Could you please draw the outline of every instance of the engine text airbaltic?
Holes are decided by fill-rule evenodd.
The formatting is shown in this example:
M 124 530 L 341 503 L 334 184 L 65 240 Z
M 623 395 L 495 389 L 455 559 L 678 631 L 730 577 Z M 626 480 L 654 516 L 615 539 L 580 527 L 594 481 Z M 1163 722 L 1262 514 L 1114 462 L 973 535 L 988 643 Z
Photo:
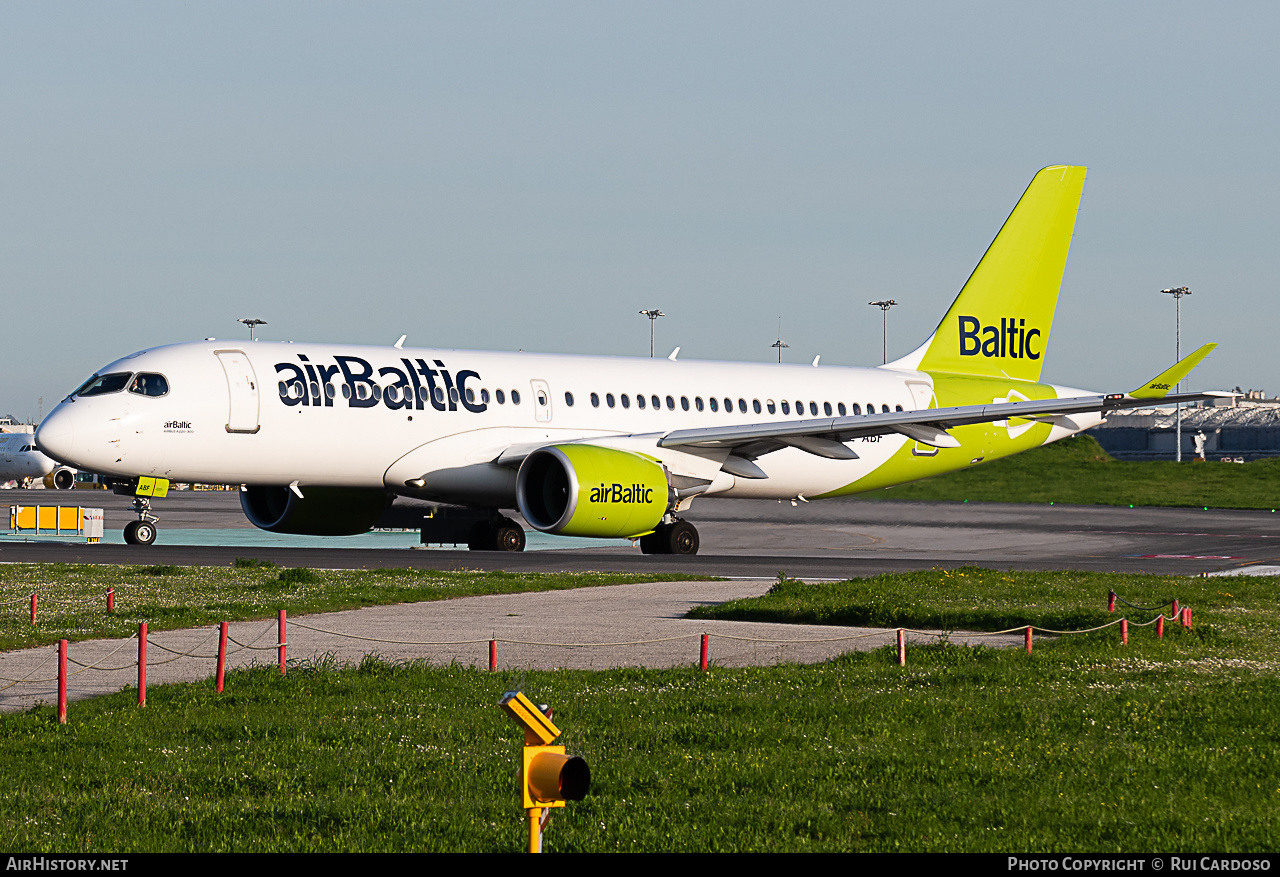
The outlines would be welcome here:
M 1133 391 L 1104 395 L 1040 382 L 1040 377 L 1085 175 L 1083 167 L 1054 166 L 1038 172 L 931 337 L 912 354 L 878 368 L 850 368 L 419 349 L 326 344 L 195 342 L 145 349 L 104 366 L 54 410 L 37 431 L 40 447 L 64 463 L 136 483 L 138 519 L 125 530 L 128 542 L 148 543 L 156 537 L 148 496 L 160 479 L 242 484 L 241 506 L 253 524 L 277 532 L 340 536 L 372 528 L 395 495 L 466 506 L 479 511 L 469 542 L 473 548 L 520 550 L 525 535 L 503 511 L 517 509 L 530 526 L 551 534 L 635 538 L 645 553 L 693 554 L 699 547 L 698 533 L 680 514 L 699 496 L 812 499 L 856 493 L 974 466 L 1066 437 L 1102 422 L 1108 410 L 1215 394 L 1166 394 L 1214 347 L 1209 344 Z

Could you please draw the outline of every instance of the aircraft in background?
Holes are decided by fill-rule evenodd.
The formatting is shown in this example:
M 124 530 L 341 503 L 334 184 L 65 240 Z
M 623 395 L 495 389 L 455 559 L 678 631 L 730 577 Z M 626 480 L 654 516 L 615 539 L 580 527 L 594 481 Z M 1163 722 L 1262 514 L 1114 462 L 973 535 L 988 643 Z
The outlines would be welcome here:
M 20 488 L 26 488 L 34 481 L 48 478 L 49 486 L 60 490 L 73 489 L 75 482 L 75 471 L 59 464 L 39 450 L 34 434 L 26 433 L 0 433 L 0 484 L 14 479 Z
M 459 505 L 485 512 L 471 534 L 471 548 L 522 550 L 525 532 L 502 511 L 517 508 L 531 527 L 552 534 L 637 539 L 644 553 L 695 554 L 699 533 L 679 515 L 699 495 L 807 500 L 857 493 L 971 467 L 1064 438 L 1101 423 L 1108 411 L 1166 401 L 1189 401 L 1230 394 L 1167 394 L 1215 345 L 1207 345 L 1136 390 L 1104 395 L 1039 382 L 1084 180 L 1085 167 L 1055 166 L 1037 174 L 931 337 L 910 355 L 875 369 L 734 363 L 445 350 L 363 346 L 203 341 L 145 349 L 105 366 L 57 406 L 38 429 L 39 445 L 62 462 L 150 487 L 150 479 L 242 484 L 241 505 L 252 524 L 277 533 L 351 535 L 369 530 L 396 495 Z M 156 532 L 147 497 L 138 496 L 125 540 L 150 544 Z

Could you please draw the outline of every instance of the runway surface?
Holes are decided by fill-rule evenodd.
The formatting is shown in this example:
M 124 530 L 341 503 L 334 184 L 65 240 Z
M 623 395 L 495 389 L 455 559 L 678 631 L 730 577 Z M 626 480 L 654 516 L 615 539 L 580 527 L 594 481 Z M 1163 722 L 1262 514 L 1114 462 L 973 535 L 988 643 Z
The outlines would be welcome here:
M 847 499 L 791 504 L 771 501 L 700 499 L 685 517 L 697 525 L 703 542 L 699 556 L 685 558 L 645 556 L 624 542 L 601 546 L 581 540 L 568 541 L 567 547 L 514 553 L 352 547 L 344 537 L 291 537 L 304 543 L 294 547 L 253 529 L 243 517 L 236 493 L 176 493 L 154 505 L 161 519 L 159 538 L 154 546 L 90 545 L 72 540 L 0 541 L 0 562 L 71 562 L 227 565 L 238 556 L 251 556 L 283 565 L 323 568 L 405 567 L 447 569 L 502 569 L 514 571 L 594 571 L 684 573 L 773 578 L 780 571 L 801 578 L 839 578 L 936 567 L 976 565 L 1008 569 L 1053 569 L 1190 574 L 1280 563 L 1280 516 L 1269 511 L 1249 511 L 978 503 L 929 503 Z M 127 498 L 99 492 L 75 492 L 79 504 L 104 506 L 108 528 L 116 533 L 130 518 Z M 7 505 L 68 500 L 66 495 L 43 491 L 6 491 Z M 179 531 L 213 533 L 227 531 L 226 545 L 175 545 Z M 556 537 L 547 537 L 544 544 L 557 545 Z

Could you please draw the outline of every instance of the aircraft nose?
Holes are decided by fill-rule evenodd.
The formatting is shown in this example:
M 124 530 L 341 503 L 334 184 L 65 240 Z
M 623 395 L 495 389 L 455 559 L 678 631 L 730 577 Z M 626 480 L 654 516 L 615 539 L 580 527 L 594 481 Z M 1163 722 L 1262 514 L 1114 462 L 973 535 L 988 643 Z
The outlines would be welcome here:
M 78 430 L 75 416 L 67 403 L 62 403 L 41 422 L 36 431 L 36 443 L 44 454 L 60 462 L 81 468 L 89 468 L 82 465 L 76 460 L 78 447 Z

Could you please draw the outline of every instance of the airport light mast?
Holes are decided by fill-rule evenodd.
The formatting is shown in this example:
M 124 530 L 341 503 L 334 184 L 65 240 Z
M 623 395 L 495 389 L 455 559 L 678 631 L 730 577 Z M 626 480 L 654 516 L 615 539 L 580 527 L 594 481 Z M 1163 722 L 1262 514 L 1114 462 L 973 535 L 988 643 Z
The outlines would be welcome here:
M 782 349 L 790 347 L 787 343 L 781 339 L 780 332 L 780 319 L 779 317 L 778 330 L 778 339 L 770 346 L 777 349 L 778 362 L 780 365 Z
M 887 313 L 890 308 L 898 304 L 895 300 L 870 301 L 868 305 L 880 307 L 882 311 L 882 362 L 887 365 Z
M 254 331 L 257 326 L 267 324 L 267 321 L 254 318 L 243 318 L 236 320 L 250 327 L 249 328 L 251 341 L 255 341 L 255 335 Z
M 1180 302 L 1182 297 L 1192 294 L 1188 287 L 1179 287 L 1161 290 L 1162 294 L 1171 294 L 1175 299 L 1176 321 L 1175 349 L 1176 353 L 1175 362 L 1180 361 Z M 1182 462 L 1181 431 L 1182 420 L 1180 403 L 1175 403 L 1176 419 L 1176 431 L 1175 435 L 1176 449 L 1176 462 Z M 1180 381 L 1175 388 L 1175 393 L 1180 393 Z
M 654 324 L 657 318 L 667 316 L 660 310 L 661 309 L 648 309 L 640 310 L 639 313 L 649 318 L 651 326 L 651 334 L 650 357 L 653 358 L 654 354 Z

